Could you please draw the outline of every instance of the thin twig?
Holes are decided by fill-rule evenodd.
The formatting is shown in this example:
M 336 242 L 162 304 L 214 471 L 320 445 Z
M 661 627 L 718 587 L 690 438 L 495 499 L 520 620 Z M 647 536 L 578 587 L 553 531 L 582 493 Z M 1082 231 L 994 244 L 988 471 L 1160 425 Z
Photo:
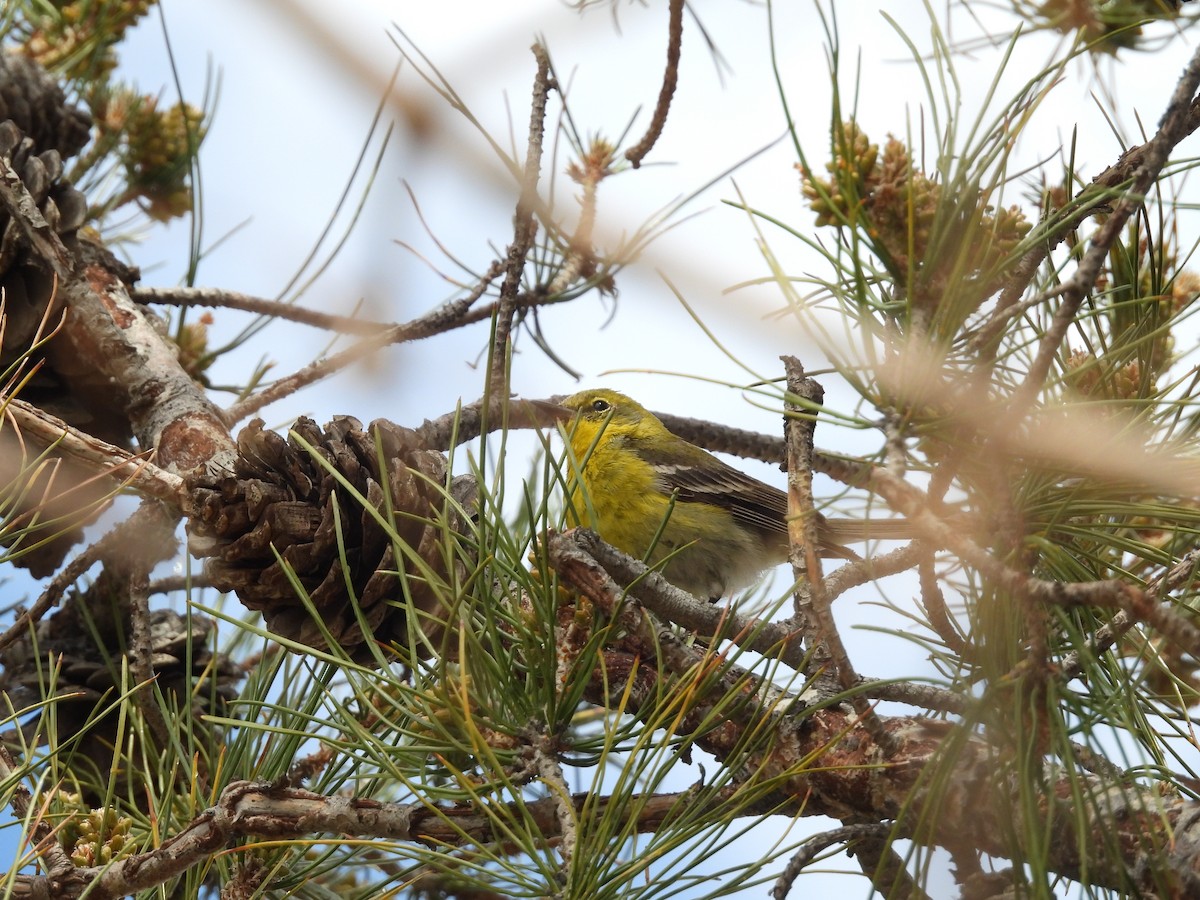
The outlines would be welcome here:
M 165 719 L 162 708 L 155 700 L 155 672 L 152 664 L 153 646 L 149 616 L 148 568 L 134 560 L 131 572 L 122 574 L 127 586 L 130 629 L 130 651 L 127 655 L 131 673 L 138 689 L 133 692 L 133 699 L 159 746 L 166 748 L 171 745 L 171 732 Z M 178 778 L 188 777 L 181 771 L 176 772 Z M 109 651 L 116 648 L 103 648 Z
M 626 158 L 635 169 L 640 167 L 642 161 L 654 146 L 661 135 L 665 125 L 677 84 L 683 31 L 683 14 L 686 0 L 670 0 L 669 9 L 667 63 L 657 103 L 647 132 L 638 143 L 626 151 Z
M 829 830 L 813 836 L 806 840 L 793 856 L 773 886 L 771 892 L 772 900 L 786 900 L 793 884 L 806 867 L 822 853 L 830 847 L 870 838 L 886 837 L 891 832 L 891 826 L 879 824 L 860 824 Z
M 873 699 L 903 703 L 930 711 L 957 714 L 962 714 L 969 708 L 970 700 L 961 694 L 931 685 L 902 681 L 889 681 L 863 677 L 860 681 L 860 690 L 864 696 Z
M 183 478 L 153 464 L 145 455 L 134 455 L 119 447 L 105 442 L 67 424 L 36 406 L 15 398 L 5 400 L 4 413 L 24 437 L 33 439 L 36 443 L 53 449 L 57 455 L 69 459 L 88 471 L 111 478 L 122 486 L 128 486 L 145 495 L 179 506 L 183 488 Z
M 514 216 L 514 237 L 505 257 L 505 276 L 500 287 L 500 298 L 496 316 L 487 394 L 499 398 L 508 397 L 507 382 L 511 333 L 517 306 L 517 300 L 528 257 L 537 232 L 535 212 L 541 168 L 546 110 L 550 90 L 556 87 L 546 49 L 538 42 L 531 48 L 537 63 L 533 89 L 525 163 L 521 190 Z
M 1168 594 L 1185 584 L 1189 584 L 1195 579 L 1197 569 L 1200 565 L 1200 550 L 1194 549 L 1187 553 L 1162 576 L 1146 588 L 1147 594 L 1160 601 Z M 1087 653 L 1097 655 L 1106 651 L 1138 623 L 1128 612 L 1122 610 L 1117 613 L 1090 638 Z M 1082 652 L 1077 650 L 1067 654 L 1060 663 L 1062 681 L 1068 681 L 1082 674 Z
M 384 330 L 393 336 L 393 343 L 400 343 L 415 339 L 410 335 L 419 323 L 429 320 L 444 323 L 444 329 L 462 326 L 491 318 L 498 305 L 494 303 L 472 312 L 472 307 L 485 293 L 492 282 L 504 272 L 503 264 L 497 260 L 481 275 L 466 295 L 444 304 L 422 318 L 408 323 L 378 322 L 323 313 L 299 307 L 294 304 L 247 295 L 229 290 L 210 288 L 160 288 L 144 287 L 135 289 L 131 295 L 136 303 L 234 309 L 354 335 L 377 335 Z M 523 293 L 518 299 L 520 305 L 525 306 L 546 302 Z M 430 334 L 417 334 L 422 338 Z
M 255 297 L 226 289 L 182 287 L 171 288 L 139 287 L 130 292 L 135 303 L 180 306 L 233 309 L 337 332 L 360 335 L 377 334 L 380 330 L 395 327 L 395 323 L 383 323 L 325 313 L 300 307 L 292 303 Z
M 915 488 L 882 469 L 875 469 L 871 475 L 871 489 L 884 498 L 891 508 L 904 515 L 918 533 L 939 545 L 950 549 L 965 563 L 977 569 L 1001 591 L 1023 602 L 1066 608 L 1085 606 L 1123 610 L 1135 620 L 1151 625 L 1170 641 L 1188 652 L 1200 654 L 1200 629 L 1168 604 L 1160 604 L 1152 593 L 1115 579 L 1073 583 L 1042 580 L 1006 565 L 978 544 L 960 529 L 932 513 L 928 506 L 928 498 Z
M 930 625 L 946 647 L 961 658 L 966 658 L 970 649 L 951 619 L 937 578 L 933 551 L 929 550 L 921 555 L 918 565 L 918 573 L 921 592 L 921 604 Z
M 577 814 L 553 742 L 547 734 L 532 736 L 535 743 L 533 750 L 534 764 L 542 783 L 548 789 L 551 799 L 555 804 L 555 813 L 561 838 L 560 849 L 564 874 L 570 869 L 578 839 Z
M 361 361 L 368 356 L 392 344 L 420 340 L 480 321 L 491 319 L 500 305 L 495 303 L 471 310 L 475 297 L 469 296 L 448 303 L 419 318 L 390 328 L 372 337 L 368 337 L 343 351 L 308 365 L 224 410 L 221 415 L 229 426 L 258 412 L 269 404 Z M 557 302 L 552 298 L 541 298 L 525 293 L 518 298 L 517 307 L 534 306 Z
M 824 579 L 824 590 L 831 603 L 850 589 L 908 570 L 917 565 L 922 556 L 928 554 L 928 543 L 914 541 L 904 546 L 880 555 L 848 562 L 829 573 Z
M 642 562 L 605 543 L 589 529 L 573 529 L 550 539 L 553 545 L 567 545 L 599 566 L 613 580 L 618 599 L 627 592 L 647 609 L 665 621 L 701 635 L 726 638 L 746 649 L 771 656 L 798 670 L 806 659 L 799 633 L 783 624 L 760 620 L 740 613 L 734 608 L 724 608 L 700 601 L 693 595 L 673 585 L 659 573 L 651 570 Z M 584 584 L 572 582 L 573 586 L 582 591 Z
M 152 580 L 148 585 L 148 594 L 153 595 L 164 594 L 182 590 L 212 588 L 212 583 L 205 573 L 197 572 L 184 575 L 174 575 Z

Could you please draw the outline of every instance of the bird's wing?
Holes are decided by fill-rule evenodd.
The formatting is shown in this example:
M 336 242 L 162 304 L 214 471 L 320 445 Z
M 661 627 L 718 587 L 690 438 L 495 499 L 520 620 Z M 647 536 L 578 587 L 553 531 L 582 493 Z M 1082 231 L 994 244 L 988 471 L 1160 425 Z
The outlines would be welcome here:
M 727 509 L 737 522 L 761 532 L 787 537 L 787 497 L 785 493 L 750 476 L 697 448 L 687 446 L 684 450 L 703 454 L 699 458 L 690 452 L 670 453 L 654 462 L 654 467 L 662 489 L 667 493 L 675 493 L 679 502 L 701 502 Z

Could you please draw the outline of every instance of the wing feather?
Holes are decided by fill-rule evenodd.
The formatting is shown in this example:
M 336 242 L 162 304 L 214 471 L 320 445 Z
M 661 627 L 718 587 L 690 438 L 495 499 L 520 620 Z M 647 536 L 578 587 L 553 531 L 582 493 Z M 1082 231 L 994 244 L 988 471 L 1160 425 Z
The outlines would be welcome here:
M 701 459 L 692 458 L 692 453 L 670 454 L 655 461 L 654 466 L 659 483 L 665 492 L 675 492 L 681 502 L 701 502 L 727 509 L 738 522 L 761 532 L 787 538 L 787 497 L 784 492 L 751 477 L 698 448 L 687 445 L 686 449 L 703 454 Z

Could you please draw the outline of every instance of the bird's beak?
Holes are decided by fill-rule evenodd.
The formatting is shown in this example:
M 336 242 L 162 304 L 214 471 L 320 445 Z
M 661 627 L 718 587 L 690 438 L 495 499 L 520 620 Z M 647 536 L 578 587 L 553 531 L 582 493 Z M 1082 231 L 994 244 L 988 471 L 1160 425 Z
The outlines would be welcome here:
M 576 411 L 550 400 L 510 399 L 509 404 L 510 424 L 525 428 L 552 427 L 560 422 L 569 423 L 576 417 Z

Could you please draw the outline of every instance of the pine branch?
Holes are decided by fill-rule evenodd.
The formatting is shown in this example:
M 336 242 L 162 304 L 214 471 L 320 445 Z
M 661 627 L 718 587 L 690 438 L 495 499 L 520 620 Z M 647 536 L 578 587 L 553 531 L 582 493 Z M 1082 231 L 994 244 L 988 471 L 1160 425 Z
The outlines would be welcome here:
M 187 472 L 201 465 L 219 468 L 231 463 L 234 447 L 217 409 L 180 365 L 175 353 L 137 304 L 133 303 L 123 282 L 98 265 L 81 265 L 46 222 L 20 178 L 8 161 L 0 157 L 0 200 L 34 251 L 47 263 L 58 280 L 58 289 L 71 311 L 55 340 L 66 342 L 77 356 L 76 366 L 87 367 L 111 384 L 113 404 L 126 416 L 141 446 L 156 449 L 158 464 L 170 472 Z
M 1044 301 L 1058 296 L 1061 301 L 1018 390 L 1011 399 L 1012 409 L 1006 421 L 1013 425 L 1022 418 L 1038 393 L 1042 390 L 1054 359 L 1084 300 L 1097 282 L 1110 250 L 1129 218 L 1144 206 L 1146 196 L 1157 180 L 1173 149 L 1195 127 L 1191 121 L 1200 82 L 1200 50 L 1198 50 L 1178 83 L 1156 134 L 1139 152 L 1132 182 L 1102 226 L 1070 279 L 1041 296 Z
M 85 432 L 70 426 L 39 408 L 16 398 L 9 398 L 4 405 L 4 413 L 23 437 L 40 446 L 54 449 L 56 454 L 79 464 L 85 470 L 109 479 L 123 487 L 128 486 L 147 496 L 175 505 L 180 505 L 183 491 L 183 478 L 151 462 L 148 456 L 158 457 L 155 451 L 137 455 L 96 438 Z
M 106 866 L 52 870 L 47 876 L 17 875 L 12 894 L 14 898 L 72 900 L 86 895 L 91 900 L 112 900 L 161 885 L 227 850 L 228 844 L 239 839 L 290 840 L 329 834 L 407 842 L 438 849 L 506 842 L 507 836 L 496 828 L 497 818 L 480 809 L 427 803 L 389 803 L 342 796 L 323 795 L 299 788 L 241 781 L 226 786 L 215 804 L 174 835 L 167 836 L 155 850 L 130 856 Z M 520 810 L 547 840 L 561 837 L 563 802 L 575 817 L 611 815 L 606 803 L 584 793 L 563 798 L 555 797 L 520 804 Z M 695 801 L 689 792 L 634 796 L 637 815 L 628 825 L 635 832 L 654 832 L 678 812 L 680 801 Z M 734 786 L 716 794 L 706 802 L 716 810 L 737 791 Z M 619 813 L 629 799 L 622 798 Z
M 777 783 L 776 810 L 784 814 L 824 815 L 852 820 L 897 820 L 895 836 L 949 848 L 970 847 L 1001 857 L 1021 859 L 1021 848 L 1005 844 L 1006 836 L 1020 834 L 1020 787 L 996 775 L 996 759 L 1005 752 L 945 721 L 903 717 L 877 717 L 885 739 L 868 739 L 869 731 L 858 715 L 838 706 L 805 706 L 772 694 L 765 684 L 761 696 L 735 672 L 700 683 L 687 673 L 699 671 L 700 656 L 683 648 L 598 567 L 589 567 L 585 554 L 573 552 L 574 533 L 551 538 L 550 559 L 562 579 L 620 620 L 625 637 L 605 651 L 604 677 L 597 677 L 587 692 L 592 702 L 605 707 L 613 695 L 626 694 L 631 712 L 653 707 L 665 689 L 658 672 L 691 678 L 695 693 L 677 728 L 726 764 L 757 773 L 757 780 Z M 1187 890 L 1200 890 L 1200 877 L 1192 870 L 1192 842 L 1200 840 L 1200 804 L 1168 796 L 1130 781 L 1113 782 L 1107 771 L 1081 785 L 1079 775 L 1045 768 L 1045 796 L 1056 808 L 1046 814 L 1063 823 L 1048 851 L 1051 870 L 1096 886 L 1119 888 L 1133 872 L 1144 872 L 1144 889 L 1153 889 L 1155 875 L 1167 868 Z M 759 702 L 730 709 L 729 696 L 759 696 Z M 774 738 L 757 744 L 748 740 L 751 732 L 760 735 L 767 721 Z M 1095 833 L 1111 835 L 1111 842 L 1090 842 L 1080 836 Z

